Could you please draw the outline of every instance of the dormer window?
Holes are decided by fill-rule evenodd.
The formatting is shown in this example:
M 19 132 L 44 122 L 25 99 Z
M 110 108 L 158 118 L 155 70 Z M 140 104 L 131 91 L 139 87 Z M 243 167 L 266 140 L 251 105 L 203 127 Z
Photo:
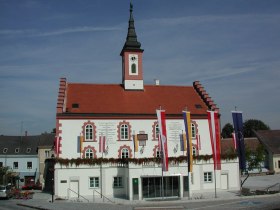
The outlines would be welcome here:
M 79 108 L 79 104 L 77 103 L 73 103 L 72 106 L 72 108 Z
M 7 153 L 8 149 L 9 148 L 4 148 L 3 151 L 3 153 Z
M 16 148 L 15 151 L 15 153 L 19 153 L 19 148 Z
M 26 151 L 26 153 L 30 153 L 31 152 L 31 148 L 27 148 Z

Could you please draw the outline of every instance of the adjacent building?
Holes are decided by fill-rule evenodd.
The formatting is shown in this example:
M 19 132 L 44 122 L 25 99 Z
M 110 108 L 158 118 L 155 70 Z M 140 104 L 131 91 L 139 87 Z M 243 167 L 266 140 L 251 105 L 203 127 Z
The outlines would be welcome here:
M 280 130 L 259 130 L 254 132 L 259 141 L 261 142 L 265 149 L 267 157 L 266 161 L 268 166 L 268 169 L 272 172 L 279 173 L 280 171 Z
M 30 136 L 27 135 L 23 136 L 8 136 L 0 135 L 0 167 L 9 167 L 9 176 L 3 177 L 2 183 L 6 184 L 9 183 L 13 184 L 16 186 L 20 187 L 24 185 L 33 185 L 37 182 L 44 184 L 44 169 L 45 171 L 44 163 L 45 159 L 50 157 L 53 152 L 54 139 L 55 135 L 53 134 L 40 134 L 42 135 Z

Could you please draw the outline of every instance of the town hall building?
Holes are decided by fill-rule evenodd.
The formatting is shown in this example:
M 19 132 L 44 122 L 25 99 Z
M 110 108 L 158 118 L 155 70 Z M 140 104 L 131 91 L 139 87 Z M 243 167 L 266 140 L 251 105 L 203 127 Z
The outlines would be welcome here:
M 240 186 L 239 177 L 239 166 L 237 157 L 222 159 L 221 170 L 214 171 L 207 110 L 219 110 L 200 82 L 195 80 L 191 86 L 163 85 L 158 83 L 154 84 L 145 84 L 143 76 L 143 51 L 137 37 L 134 24 L 133 9 L 131 4 L 128 31 L 125 43 L 120 52 L 122 67 L 119 72 L 122 76 L 122 84 L 88 84 L 70 82 L 65 78 L 60 79 L 56 116 L 56 161 L 54 173 L 55 196 L 71 199 L 81 196 L 90 200 L 95 197 L 105 196 L 109 198 L 123 198 L 131 200 L 139 200 L 163 197 L 173 197 L 177 198 L 192 197 L 195 193 L 214 192 L 215 188 L 220 191 L 239 190 Z M 162 171 L 160 147 L 158 140 L 159 131 L 156 113 L 157 109 L 166 110 L 166 123 L 169 163 L 169 171 Z M 193 166 L 192 172 L 188 172 L 187 153 L 182 146 L 182 139 L 185 133 L 182 111 L 187 109 L 191 114 L 191 127 Z

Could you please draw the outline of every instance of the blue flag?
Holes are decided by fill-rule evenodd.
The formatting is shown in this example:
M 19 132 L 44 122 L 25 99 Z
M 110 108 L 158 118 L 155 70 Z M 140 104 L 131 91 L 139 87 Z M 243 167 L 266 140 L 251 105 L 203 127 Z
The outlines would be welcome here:
M 246 168 L 246 162 L 245 151 L 245 147 L 243 131 L 243 125 L 242 112 L 238 111 L 232 111 L 233 122 L 235 135 L 236 139 L 237 148 L 239 159 L 239 167 L 241 170 L 245 170 Z

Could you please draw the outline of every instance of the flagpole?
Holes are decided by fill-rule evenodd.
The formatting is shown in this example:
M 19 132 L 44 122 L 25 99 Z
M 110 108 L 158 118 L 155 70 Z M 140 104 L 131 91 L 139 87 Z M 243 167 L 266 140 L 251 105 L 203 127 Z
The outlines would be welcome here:
M 100 163 L 100 182 L 101 180 L 100 187 L 100 193 L 102 199 L 102 194 L 103 192 L 102 187 L 103 189 L 102 185 L 103 187 L 102 172 L 102 168 L 103 154 L 103 133 L 101 133 L 101 136 L 99 142 L 99 146 L 101 149 L 102 155 L 102 159 Z
M 133 131 L 134 136 L 133 143 L 134 148 L 133 146 L 134 152 L 134 159 L 135 157 L 135 145 L 136 147 L 135 143 L 136 145 L 135 138 L 135 131 Z

